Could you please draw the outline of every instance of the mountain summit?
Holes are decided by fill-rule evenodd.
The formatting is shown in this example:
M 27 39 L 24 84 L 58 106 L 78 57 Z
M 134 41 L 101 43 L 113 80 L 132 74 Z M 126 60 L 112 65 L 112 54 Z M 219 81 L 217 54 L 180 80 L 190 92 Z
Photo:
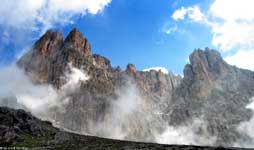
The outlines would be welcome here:
M 237 127 L 241 122 L 250 120 L 252 114 L 251 111 L 245 108 L 254 94 L 254 73 L 250 71 L 237 68 L 226 63 L 217 51 L 206 48 L 205 50 L 197 49 L 190 56 L 190 64 L 187 64 L 184 69 L 184 77 L 182 78 L 171 73 L 165 74 L 160 71 L 152 70 L 148 72 L 138 71 L 133 64 L 128 64 L 125 71 L 118 67 L 112 67 L 109 59 L 97 54 L 92 54 L 90 43 L 77 29 L 73 29 L 64 41 L 60 32 L 47 31 L 34 45 L 32 49 L 18 61 L 18 65 L 25 70 L 28 75 L 37 83 L 47 83 L 53 85 L 56 89 L 60 89 L 68 81 L 65 77 L 66 73 L 70 69 L 70 65 L 86 73 L 90 78 L 85 82 L 81 82 L 75 91 L 69 94 L 69 100 L 63 109 L 68 111 L 54 112 L 54 121 L 58 122 L 59 126 L 69 130 L 86 134 L 90 134 L 107 137 L 111 129 L 125 131 L 121 138 L 126 140 L 147 141 L 154 141 L 154 133 L 161 133 L 168 126 L 186 126 L 196 122 L 192 120 L 201 120 L 203 124 L 194 124 L 195 128 L 195 134 L 202 136 L 216 137 L 215 144 L 229 146 L 238 141 L 247 141 L 251 138 L 239 132 Z M 95 131 L 94 127 L 102 124 L 104 127 L 97 127 Z M 119 136 L 113 136 L 114 139 Z M 134 103 L 135 107 L 130 104 Z

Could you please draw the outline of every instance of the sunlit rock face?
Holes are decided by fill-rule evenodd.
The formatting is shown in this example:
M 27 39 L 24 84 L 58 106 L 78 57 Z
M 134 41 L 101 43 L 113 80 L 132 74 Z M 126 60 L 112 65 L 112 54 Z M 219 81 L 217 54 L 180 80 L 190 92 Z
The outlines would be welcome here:
M 81 56 L 86 57 L 91 55 L 91 49 L 90 44 L 86 38 L 84 38 L 82 34 L 75 28 L 69 33 L 69 34 L 66 38 L 64 42 L 67 46 L 69 43 L 70 49 L 74 49 L 79 52 Z
M 246 105 L 250 103 L 250 99 L 254 94 L 254 73 L 250 71 L 237 68 L 229 65 L 225 62 L 217 51 L 207 49 L 203 50 L 197 49 L 190 56 L 190 64 L 185 65 L 184 73 L 184 77 L 180 86 L 175 91 L 169 106 L 168 113 L 170 113 L 169 118 L 169 123 L 175 125 L 186 124 L 194 118 L 200 118 L 207 124 L 205 129 L 200 128 L 199 133 L 207 132 L 212 136 L 216 136 L 217 138 L 216 143 L 222 145 L 229 145 L 236 142 L 240 139 L 244 141 L 248 140 L 247 136 L 242 134 L 237 131 L 237 127 L 240 122 L 249 120 L 252 114 L 250 110 L 246 109 Z
M 52 119 L 61 127 L 86 134 L 93 134 L 107 137 L 127 139 L 143 141 L 153 141 L 152 131 L 162 130 L 161 125 L 163 121 L 162 116 L 160 112 L 167 107 L 167 104 L 171 97 L 173 91 L 181 83 L 181 77 L 170 73 L 166 74 L 155 71 L 144 72 L 136 70 L 136 67 L 132 64 L 127 65 L 126 71 L 118 67 L 111 66 L 111 62 L 106 58 L 97 54 L 92 54 L 90 43 L 77 29 L 73 29 L 65 39 L 62 38 L 61 33 L 57 32 L 49 31 L 38 40 L 30 51 L 21 58 L 18 62 L 19 66 L 25 69 L 27 73 L 35 82 L 52 84 L 56 89 L 60 89 L 66 82 L 65 74 L 70 70 L 69 64 L 83 71 L 89 76 L 89 80 L 82 82 L 77 89 L 73 93 L 69 94 L 68 102 L 64 107 L 64 111 L 55 111 Z M 110 128 L 114 129 L 114 125 L 118 127 L 119 133 L 112 135 L 108 134 Z M 115 101 L 122 101 L 118 104 L 123 108 L 120 113 L 116 112 L 114 107 L 119 107 L 114 104 Z M 93 128 L 99 124 L 104 124 L 108 129 L 100 127 Z M 124 112 L 125 108 L 135 108 L 130 112 Z M 121 115 L 114 120 L 115 114 Z M 133 94 L 128 91 L 132 89 Z M 122 96 L 123 92 L 127 96 Z M 116 122 L 115 125 L 111 122 Z
M 54 57 L 59 49 L 63 44 L 62 34 L 58 31 L 54 32 L 50 30 L 49 30 L 36 42 L 32 48 L 34 50 L 29 51 L 26 55 L 21 58 L 18 63 L 21 66 L 31 75 L 34 80 L 41 83 L 46 82 L 50 80 L 51 75 L 50 73 L 52 69 L 51 65 Z M 57 76 L 57 74 L 54 75 Z

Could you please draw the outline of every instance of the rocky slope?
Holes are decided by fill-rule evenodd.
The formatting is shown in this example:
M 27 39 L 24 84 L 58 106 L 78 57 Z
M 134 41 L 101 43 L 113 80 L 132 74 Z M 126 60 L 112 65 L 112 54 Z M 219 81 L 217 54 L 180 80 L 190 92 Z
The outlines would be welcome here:
M 187 126 L 197 119 L 203 123 L 195 125 L 195 134 L 200 135 L 208 135 L 216 138 L 213 144 L 229 146 L 236 142 L 245 142 L 250 140 L 248 136 L 238 132 L 237 127 L 241 122 L 250 120 L 252 112 L 244 107 L 250 102 L 250 98 L 254 95 L 254 73 L 250 71 L 237 68 L 226 63 L 217 51 L 208 49 L 202 50 L 195 50 L 190 56 L 190 63 L 185 66 L 184 73 L 184 77 L 182 78 L 171 73 L 165 74 L 155 71 L 144 72 L 136 70 L 134 65 L 128 64 L 124 71 L 119 67 L 112 67 L 110 61 L 105 57 L 91 53 L 91 46 L 89 42 L 77 29 L 73 29 L 64 40 L 59 31 L 49 31 L 38 40 L 30 51 L 19 60 L 18 63 L 34 81 L 39 84 L 45 83 L 53 85 L 56 89 L 60 89 L 67 81 L 65 74 L 71 70 L 70 65 L 83 71 L 89 76 L 89 80 L 82 82 L 77 89 L 68 95 L 69 99 L 68 103 L 64 106 L 66 111 L 54 111 L 51 119 L 58 123 L 60 127 L 85 134 L 91 134 L 101 136 L 108 137 L 108 129 L 124 131 L 123 139 L 141 141 L 154 141 L 154 132 L 159 133 L 163 131 L 166 126 Z M 128 104 L 133 102 L 140 103 L 137 108 L 128 113 L 120 111 L 115 113 L 115 107 L 111 104 L 120 100 L 125 102 L 121 109 L 128 108 Z M 120 91 L 132 90 L 129 97 Z M 93 128 L 101 123 L 106 129 L 101 127 Z M 114 138 L 119 136 L 111 136 Z
M 232 150 L 238 150 L 238 148 L 227 148 L 219 147 L 215 148 L 211 147 L 189 146 L 171 145 L 163 145 L 148 143 L 129 142 L 125 141 L 113 140 L 90 136 L 80 135 L 63 131 L 56 128 L 52 126 L 51 122 L 42 121 L 36 118 L 23 110 L 16 110 L 5 107 L 0 107 L 0 120 L 1 118 L 0 127 L 0 142 L 1 148 L 8 149 L 14 149 L 12 148 L 21 149 L 74 149 L 91 150 L 95 149 L 112 150 L 120 150 L 118 149 L 130 150 L 134 149 L 147 150 L 147 149 L 152 150 L 162 149 L 173 150 L 177 149 L 180 150 L 213 150 L 217 149 Z

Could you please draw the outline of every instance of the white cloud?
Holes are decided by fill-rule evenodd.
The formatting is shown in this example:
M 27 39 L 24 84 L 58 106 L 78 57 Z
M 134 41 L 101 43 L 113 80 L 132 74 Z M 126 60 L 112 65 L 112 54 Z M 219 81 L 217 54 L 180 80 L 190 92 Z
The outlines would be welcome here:
M 223 51 L 230 51 L 232 48 L 239 47 L 247 49 L 245 48 L 252 48 L 254 45 L 254 22 L 252 23 L 231 21 L 227 21 L 222 24 L 216 24 L 212 25 L 212 31 L 213 35 L 212 44 L 217 47 L 221 49 Z
M 253 60 L 254 54 L 254 8 L 253 10 L 254 1 L 253 0 L 215 0 L 211 6 L 209 10 L 209 14 L 211 19 L 210 23 L 211 29 L 213 35 L 212 44 L 217 47 L 224 51 L 230 51 L 235 48 L 239 49 L 234 55 L 226 56 L 225 59 L 229 64 L 235 65 L 238 67 L 246 69 L 254 70 L 254 62 Z M 217 19 L 221 21 L 213 21 Z
M 181 7 L 181 8 L 175 11 L 172 16 L 173 19 L 176 20 L 176 21 L 185 19 L 185 15 L 187 14 L 187 9 L 185 7 Z
M 21 29 L 25 29 L 30 28 L 28 29 L 38 30 L 38 28 L 42 28 L 44 30 L 53 26 L 56 24 L 72 23 L 72 18 L 75 16 L 83 15 L 88 13 L 92 14 L 96 14 L 103 10 L 105 6 L 106 6 L 112 1 L 110 0 L 70 0 L 14 0 L 2 0 L 0 7 L 0 24 L 5 26 L 10 27 Z
M 191 20 L 195 22 L 197 22 L 204 21 L 205 17 L 203 13 L 201 11 L 199 7 L 199 6 L 196 5 L 196 6 L 191 7 L 187 10 L 189 10 L 188 13 L 189 11 L 188 15 Z
M 187 18 L 191 20 L 193 22 L 205 22 L 206 20 L 205 16 L 201 11 L 199 6 L 197 5 L 195 5 L 191 7 L 182 7 L 174 11 L 174 12 L 171 16 L 175 21 L 179 21 L 184 20 Z M 170 22 L 165 23 L 161 30 L 159 30 L 168 35 L 172 33 L 177 31 L 179 33 L 183 33 L 186 31 L 182 29 L 179 29 L 177 24 L 172 24 L 171 20 Z
M 209 10 L 210 17 L 214 20 L 218 19 L 221 21 L 211 21 L 210 20 L 212 29 L 213 37 L 212 44 L 217 47 L 223 50 L 224 51 L 228 51 L 235 47 L 248 48 L 253 48 L 254 46 L 254 10 L 252 6 L 254 5 L 254 1 L 252 0 L 215 0 L 213 4 L 211 6 Z
M 76 19 L 82 17 L 87 14 L 95 15 L 103 11 L 104 8 L 110 4 L 111 0 L 1 0 L 0 11 L 0 27 L 3 32 L 8 34 L 3 35 L 0 39 L 0 48 L 3 54 L 7 50 L 14 54 L 14 57 L 17 57 L 21 55 L 21 53 L 28 51 L 23 49 L 31 46 L 32 42 L 33 41 L 46 32 L 46 30 L 53 28 L 59 28 L 69 24 L 73 24 Z M 11 50 L 10 47 L 14 47 Z
M 153 67 L 145 69 L 142 71 L 148 72 L 152 70 L 164 72 L 162 73 L 167 74 L 169 73 L 167 69 L 164 67 Z
M 32 21 L 37 19 L 38 12 L 37 11 L 41 9 L 45 2 L 44 0 L 3 0 L 1 1 L 0 10 L 0 16 L 1 14 L 0 20 L 0 24 L 10 27 L 25 28 L 30 27 L 29 25 L 35 26 L 34 25 L 34 21 Z
M 75 13 L 80 13 L 84 14 L 84 13 L 88 12 L 92 14 L 96 14 L 97 13 L 105 7 L 112 0 L 92 0 L 94 1 L 88 0 L 71 0 L 73 1 L 67 0 L 50 0 L 49 3 L 50 6 L 53 10 L 58 11 L 63 11 Z
M 253 21 L 254 17 L 253 12 L 254 14 L 253 4 L 254 6 L 254 1 L 252 0 L 215 0 L 211 6 L 210 8 L 210 12 L 212 16 L 216 17 L 229 21 L 244 20 Z
M 244 48 L 254 48 L 254 10 L 252 7 L 254 4 L 254 0 L 215 0 L 211 5 L 208 12 L 204 15 L 200 10 L 200 8 L 196 5 L 185 8 L 183 7 L 177 10 L 173 13 L 172 18 L 177 21 L 185 19 L 186 16 L 188 16 L 188 19 L 194 22 L 200 22 L 205 24 L 211 27 L 211 31 L 213 35 L 212 44 L 217 47 L 223 51 L 229 51 L 233 48 L 239 47 Z
M 254 50 L 239 50 L 236 54 L 229 56 L 228 56 L 224 58 L 226 62 L 232 65 L 234 65 L 241 68 L 252 70 L 254 70 L 254 58 L 253 60 L 254 56 Z
M 253 56 L 253 52 L 249 50 L 254 50 L 254 8 L 253 10 L 254 0 L 214 0 L 206 13 L 202 13 L 197 5 L 179 9 L 173 13 L 172 18 L 177 21 L 182 20 L 189 20 L 193 22 L 198 22 L 210 27 L 212 35 L 212 39 L 211 44 L 222 51 L 222 52 L 226 52 L 238 49 L 238 52 L 225 58 L 229 63 L 245 69 L 254 69 L 254 64 L 250 57 Z
M 180 20 L 184 20 L 187 15 L 189 19 L 195 22 L 200 22 L 205 20 L 205 16 L 201 11 L 199 7 L 200 6 L 195 5 L 195 6 L 184 8 L 186 7 L 181 7 L 181 8 L 175 11 L 171 17 L 175 20 L 177 21 Z

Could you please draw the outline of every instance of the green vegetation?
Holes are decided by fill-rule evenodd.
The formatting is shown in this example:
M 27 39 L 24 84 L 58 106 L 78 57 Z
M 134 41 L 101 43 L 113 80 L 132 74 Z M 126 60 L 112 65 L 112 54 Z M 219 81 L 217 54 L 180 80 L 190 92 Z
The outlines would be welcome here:
M 31 148 L 32 147 L 36 147 L 41 146 L 46 144 L 53 139 L 50 135 L 49 133 L 44 136 L 34 136 L 28 133 L 23 132 L 19 132 L 18 135 L 19 139 L 21 140 L 19 141 L 15 144 L 13 145 L 16 147 L 27 147 Z

